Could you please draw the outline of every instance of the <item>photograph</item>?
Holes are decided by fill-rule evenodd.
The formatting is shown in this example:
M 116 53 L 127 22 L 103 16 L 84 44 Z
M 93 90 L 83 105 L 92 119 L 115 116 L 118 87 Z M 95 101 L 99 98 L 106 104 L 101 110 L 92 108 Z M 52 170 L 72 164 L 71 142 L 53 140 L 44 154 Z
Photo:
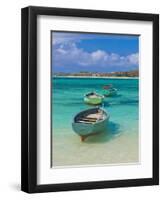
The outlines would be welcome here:
M 51 94 L 51 168 L 82 167 L 91 167 L 111 165 L 123 165 L 138 164 L 141 162 L 140 157 L 140 145 L 139 141 L 140 137 L 139 126 L 139 103 L 140 97 L 139 82 L 139 73 L 141 69 L 139 62 L 139 35 L 110 33 L 82 32 L 76 32 L 55 30 L 51 30 Z

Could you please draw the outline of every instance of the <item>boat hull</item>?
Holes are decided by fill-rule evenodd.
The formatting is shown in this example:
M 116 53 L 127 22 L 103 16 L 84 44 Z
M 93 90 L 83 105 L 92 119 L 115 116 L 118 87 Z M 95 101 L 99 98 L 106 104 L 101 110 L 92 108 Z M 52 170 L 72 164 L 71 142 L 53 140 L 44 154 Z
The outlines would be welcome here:
M 76 133 L 80 136 L 82 141 L 84 141 L 85 138 L 91 135 L 97 134 L 103 132 L 107 127 L 108 122 L 109 118 L 109 116 L 107 112 L 105 110 L 101 109 L 104 113 L 105 117 L 105 118 L 99 121 L 94 122 L 90 123 L 86 123 L 86 122 L 81 123 L 79 119 L 79 122 L 78 120 L 80 117 L 81 116 L 86 113 L 87 114 L 91 114 L 92 112 L 96 112 L 97 109 L 100 109 L 98 108 L 95 108 L 91 109 L 85 110 L 79 113 L 75 116 L 73 121 L 72 123 L 72 127 L 75 133 Z
M 94 98 L 84 97 L 84 102 L 87 104 L 93 105 L 97 105 L 102 104 L 103 100 L 103 98 Z
M 117 94 L 117 90 L 116 89 L 114 90 L 107 90 L 103 91 L 103 95 L 106 97 L 112 96 L 116 96 Z
M 106 128 L 108 123 L 108 119 L 105 119 L 104 121 L 93 124 L 76 123 L 72 123 L 72 127 L 74 131 L 75 132 L 80 136 L 87 136 L 92 135 L 103 132 Z

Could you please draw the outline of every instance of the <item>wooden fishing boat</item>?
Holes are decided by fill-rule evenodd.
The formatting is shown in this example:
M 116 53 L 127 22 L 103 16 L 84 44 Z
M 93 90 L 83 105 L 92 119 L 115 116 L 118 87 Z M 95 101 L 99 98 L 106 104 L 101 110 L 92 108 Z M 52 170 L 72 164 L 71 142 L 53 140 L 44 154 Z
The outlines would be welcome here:
M 112 96 L 116 96 L 117 95 L 117 91 L 119 91 L 115 88 L 111 88 L 107 90 L 103 90 L 103 95 L 106 97 Z
M 84 102 L 88 104 L 95 105 L 97 105 L 102 104 L 104 97 L 103 95 L 98 94 L 95 92 L 89 92 L 91 93 L 86 93 L 88 94 L 84 95 Z
M 110 84 L 103 87 L 103 95 L 106 97 L 113 96 L 117 95 L 117 91 L 119 91 L 115 88 L 113 88 L 112 84 Z
M 74 131 L 75 132 L 81 137 L 81 141 L 84 141 L 88 136 L 100 133 L 106 129 L 108 122 L 109 116 L 108 114 L 104 109 L 96 107 L 97 108 L 94 108 L 88 109 L 78 113 L 74 118 L 72 123 L 72 127 Z

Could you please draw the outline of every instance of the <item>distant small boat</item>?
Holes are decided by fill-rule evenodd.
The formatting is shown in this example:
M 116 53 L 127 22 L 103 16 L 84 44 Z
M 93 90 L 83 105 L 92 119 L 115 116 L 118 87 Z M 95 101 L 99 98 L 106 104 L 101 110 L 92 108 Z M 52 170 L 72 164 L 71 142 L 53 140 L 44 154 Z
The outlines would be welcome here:
M 84 95 L 84 102 L 88 104 L 95 105 L 97 105 L 102 104 L 104 97 L 103 95 L 98 94 L 95 92 L 89 92 L 91 93 L 86 93 L 88 94 Z
M 84 141 L 88 136 L 96 134 L 101 132 L 105 130 L 106 129 L 109 117 L 108 113 L 103 109 L 97 107 L 95 108 L 88 109 L 78 113 L 74 118 L 72 123 L 72 127 L 74 131 L 75 132 L 81 137 L 81 141 Z
M 105 90 L 103 91 L 103 95 L 107 97 L 112 96 L 116 96 L 117 95 L 117 91 L 119 91 L 115 88 L 111 88 L 107 90 Z
M 117 91 L 119 91 L 115 88 L 113 88 L 112 84 L 108 85 L 107 85 L 103 87 L 103 95 L 106 97 L 113 96 L 117 95 Z

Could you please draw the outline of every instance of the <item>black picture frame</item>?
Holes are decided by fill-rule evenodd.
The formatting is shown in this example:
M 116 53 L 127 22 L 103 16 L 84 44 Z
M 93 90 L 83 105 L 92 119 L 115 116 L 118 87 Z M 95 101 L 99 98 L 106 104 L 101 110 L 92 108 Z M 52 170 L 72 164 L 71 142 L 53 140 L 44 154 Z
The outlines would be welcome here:
M 124 12 L 103 11 L 95 10 L 69 9 L 63 8 L 38 7 L 32 6 L 22 9 L 21 16 L 21 56 L 21 75 L 22 79 L 21 84 L 21 96 L 22 100 L 21 109 L 21 190 L 29 193 L 63 191 L 73 190 L 94 189 L 106 188 L 125 187 L 136 186 L 159 185 L 159 14 L 132 13 Z M 37 182 L 37 17 L 38 15 L 82 17 L 92 18 L 113 19 L 133 20 L 144 21 L 151 21 L 153 24 L 153 178 L 146 178 L 122 180 L 104 181 L 70 183 L 56 184 L 38 185 Z

